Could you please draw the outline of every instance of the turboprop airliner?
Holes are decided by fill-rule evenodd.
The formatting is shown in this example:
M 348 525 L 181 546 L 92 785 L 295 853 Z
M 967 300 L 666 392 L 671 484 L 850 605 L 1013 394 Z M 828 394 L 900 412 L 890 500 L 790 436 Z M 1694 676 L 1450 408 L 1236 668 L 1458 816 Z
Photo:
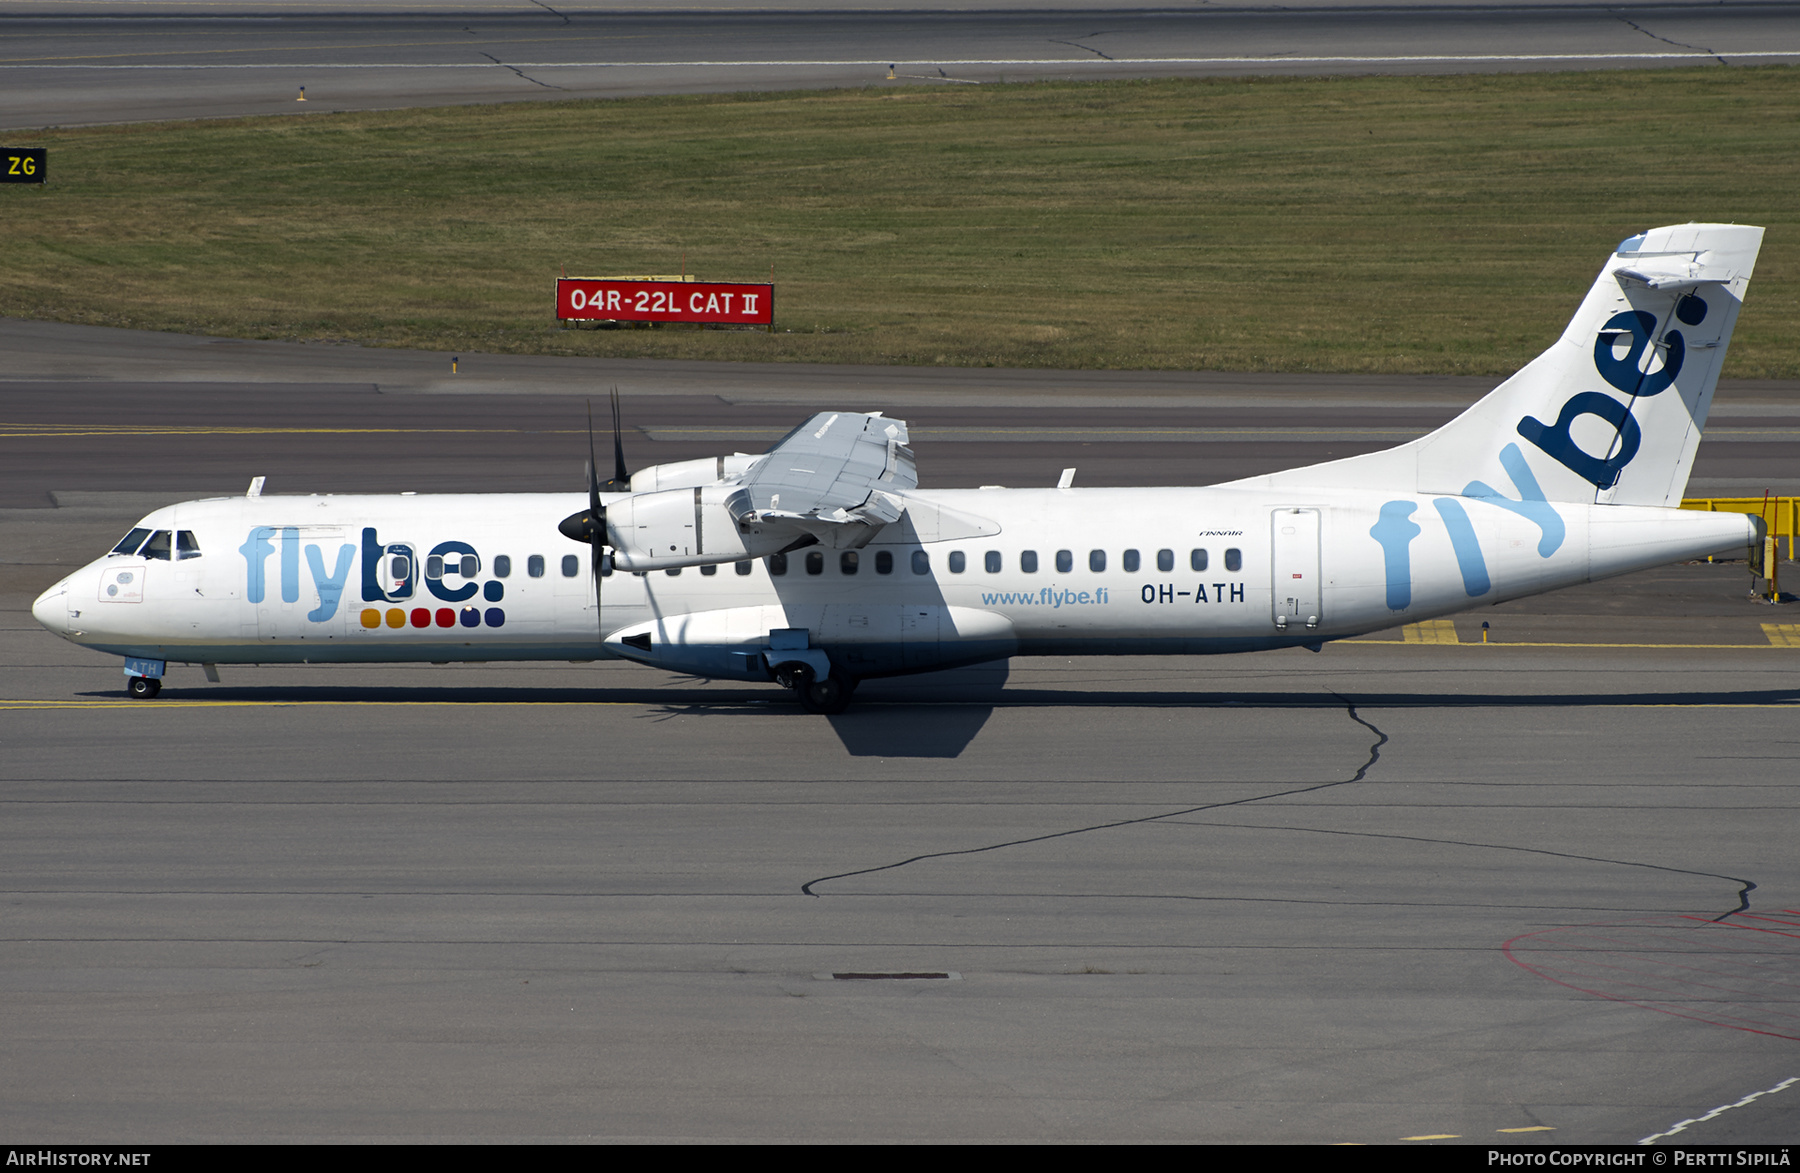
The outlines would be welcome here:
M 151 512 L 110 551 L 38 597 L 32 613 L 49 630 L 83 647 L 122 657 L 129 696 L 154 698 L 168 663 L 229 664 L 624 659 L 682 674 L 783 684 L 811 711 L 841 711 L 859 681 L 1026 655 L 1198 654 L 1305 647 L 1761 541 L 1758 518 L 1678 509 L 1762 238 L 1760 227 L 1687 223 L 1633 235 L 1614 250 L 1560 340 L 1443 428 L 1388 450 L 1208 487 L 920 490 L 905 422 L 874 412 L 820 412 L 763 454 L 678 462 L 626 473 L 615 410 L 615 477 L 603 483 L 590 461 L 588 494 L 359 496 L 248 495 L 183 503 Z

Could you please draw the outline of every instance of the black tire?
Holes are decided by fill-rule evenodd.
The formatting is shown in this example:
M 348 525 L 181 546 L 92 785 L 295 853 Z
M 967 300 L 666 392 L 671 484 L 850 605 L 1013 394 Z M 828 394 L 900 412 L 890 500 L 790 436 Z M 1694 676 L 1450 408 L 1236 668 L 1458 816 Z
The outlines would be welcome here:
M 815 680 L 795 690 L 801 703 L 810 712 L 822 714 L 837 714 L 845 711 L 855 690 L 857 681 L 834 671 L 823 680 Z
M 160 681 L 155 679 L 141 676 L 131 676 L 127 682 L 127 691 L 129 696 L 134 699 L 153 699 L 160 690 Z

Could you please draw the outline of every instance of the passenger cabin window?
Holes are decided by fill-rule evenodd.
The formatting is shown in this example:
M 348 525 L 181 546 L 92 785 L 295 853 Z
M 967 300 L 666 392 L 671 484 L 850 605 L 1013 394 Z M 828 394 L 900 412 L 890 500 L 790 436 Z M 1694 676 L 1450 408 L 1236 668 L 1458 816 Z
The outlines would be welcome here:
M 1174 554 L 1172 549 L 1160 549 L 1157 553 L 1157 569 L 1162 572 L 1172 572 L 1174 565 Z
M 855 576 L 859 570 L 859 554 L 855 551 L 846 551 L 840 554 L 840 573 L 849 576 Z
M 1056 571 L 1060 573 L 1072 572 L 1073 560 L 1071 551 L 1065 549 L 1057 551 L 1055 558 Z
M 1128 549 L 1123 553 L 1122 562 L 1123 569 L 1127 572 L 1137 572 L 1140 568 L 1140 552 L 1135 549 Z
M 176 553 L 177 560 L 186 560 L 201 557 L 201 552 L 196 537 L 192 531 L 179 531 L 177 534 Z
M 739 561 L 734 564 L 735 573 L 740 576 L 748 576 L 752 573 L 753 565 L 752 561 Z
M 580 560 L 577 555 L 570 554 L 563 556 L 561 564 L 561 571 L 564 578 L 575 578 L 579 574 L 580 566 Z
M 774 577 L 785 576 L 788 570 L 788 560 L 786 554 L 775 554 L 768 557 L 767 561 L 769 574 Z
M 1107 563 L 1107 557 L 1105 551 L 1096 549 L 1089 552 L 1088 565 L 1091 572 L 1099 573 L 1105 571 Z
M 444 560 L 442 556 L 432 555 L 427 558 L 426 577 L 433 580 L 438 580 L 442 578 L 444 573 Z
M 911 566 L 914 574 L 923 576 L 930 574 L 929 556 L 924 550 L 915 550 L 911 556 Z
M 700 573 L 704 576 L 716 576 L 718 572 L 718 568 L 716 564 L 708 564 L 700 567 Z
M 816 576 L 822 574 L 824 563 L 823 552 L 815 550 L 807 553 L 805 557 L 805 567 L 807 575 Z
M 1206 549 L 1193 549 L 1190 554 L 1190 569 L 1197 571 L 1205 571 L 1208 566 L 1208 555 Z
M 894 561 L 892 551 L 877 551 L 875 562 L 876 573 L 880 575 L 889 575 L 893 572 Z
M 962 574 L 966 568 L 966 555 L 961 551 L 952 551 L 948 557 L 948 568 L 952 574 Z
M 510 556 L 504 555 L 494 557 L 493 566 L 493 572 L 495 577 L 503 579 L 510 576 L 511 568 L 511 561 Z
M 1226 570 L 1234 572 L 1241 570 L 1242 561 L 1240 549 L 1235 548 L 1228 548 L 1225 552 L 1224 560 Z
M 404 583 L 411 577 L 411 569 L 410 558 L 405 555 L 396 555 L 391 557 L 389 569 L 392 581 L 396 583 Z M 540 576 L 542 572 L 541 558 L 538 570 Z
M 140 527 L 131 530 L 110 553 L 128 555 L 137 553 L 151 532 L 148 528 Z
M 527 568 L 529 577 L 540 578 L 545 575 L 546 567 L 545 557 L 541 555 L 532 555 L 528 557 Z
M 1036 550 L 1027 550 L 1020 553 L 1020 570 L 1025 573 L 1036 573 L 1038 569 L 1038 556 Z
M 665 569 L 665 574 L 670 577 L 680 576 L 682 568 L 675 567 Z
M 171 559 L 171 536 L 170 531 L 157 530 L 153 533 L 148 541 L 142 548 L 140 552 L 141 556 L 150 560 L 162 560 L 167 561 Z
M 984 564 L 986 572 L 992 574 L 1000 573 L 1002 569 L 1002 554 L 998 551 L 987 551 L 984 557 Z

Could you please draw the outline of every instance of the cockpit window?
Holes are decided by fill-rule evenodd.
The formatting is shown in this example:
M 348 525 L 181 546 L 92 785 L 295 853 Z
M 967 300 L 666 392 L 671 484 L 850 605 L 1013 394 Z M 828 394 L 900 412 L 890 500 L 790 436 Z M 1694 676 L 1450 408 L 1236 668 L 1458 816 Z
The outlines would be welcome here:
M 148 528 L 139 527 L 131 530 L 113 549 L 110 553 L 119 554 L 135 554 L 143 544 L 145 539 L 151 532 Z
M 150 560 L 160 560 L 167 561 L 171 559 L 171 531 L 158 530 L 153 533 L 148 541 L 140 551 L 141 556 Z
M 177 535 L 176 554 L 177 560 L 186 560 L 201 557 L 201 551 L 193 531 L 179 531 Z

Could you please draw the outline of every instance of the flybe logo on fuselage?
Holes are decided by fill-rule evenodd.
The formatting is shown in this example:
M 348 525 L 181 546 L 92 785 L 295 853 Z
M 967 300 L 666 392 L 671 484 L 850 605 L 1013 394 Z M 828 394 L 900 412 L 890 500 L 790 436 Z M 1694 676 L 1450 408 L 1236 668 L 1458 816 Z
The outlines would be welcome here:
M 382 544 L 375 527 L 364 527 L 361 537 L 362 570 L 361 597 L 365 604 L 414 602 L 421 581 L 428 594 L 443 604 L 469 604 L 462 606 L 364 607 L 359 617 L 364 628 L 499 627 L 506 621 L 503 609 L 491 605 L 484 609 L 472 604 L 478 592 L 488 604 L 502 601 L 506 586 L 498 577 L 479 582 L 483 561 L 474 546 L 456 539 L 437 543 L 426 555 L 422 569 L 414 547 L 406 543 Z M 270 559 L 277 556 L 276 573 L 280 602 L 295 603 L 300 599 L 300 566 L 304 559 L 320 602 L 305 614 L 309 622 L 322 624 L 336 619 L 357 553 L 356 545 L 341 542 L 330 556 L 318 542 L 304 542 L 301 526 L 253 526 L 240 550 L 246 562 L 245 598 L 253 605 L 271 601 Z

